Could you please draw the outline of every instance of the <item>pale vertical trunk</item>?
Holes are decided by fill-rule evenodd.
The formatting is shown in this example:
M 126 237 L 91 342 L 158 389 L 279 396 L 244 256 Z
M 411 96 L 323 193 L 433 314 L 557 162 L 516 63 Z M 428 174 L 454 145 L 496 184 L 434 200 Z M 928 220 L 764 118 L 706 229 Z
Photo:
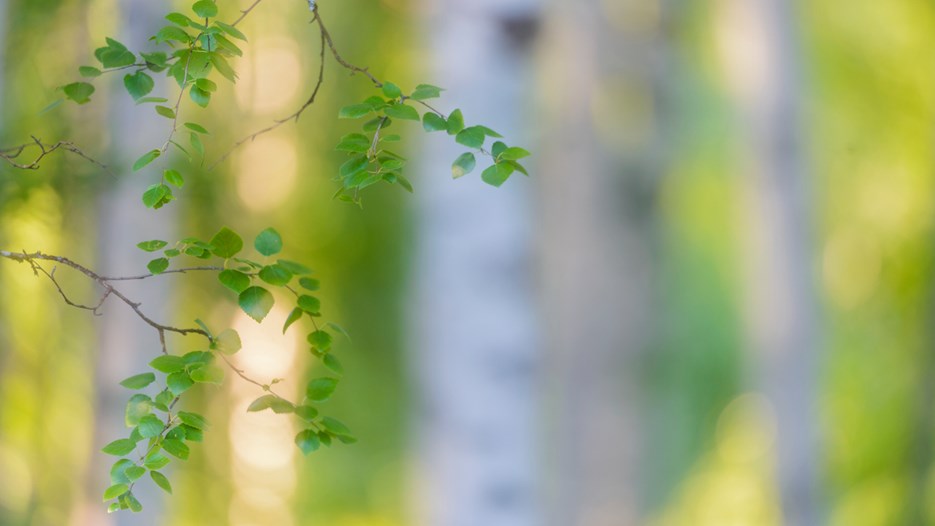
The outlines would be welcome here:
M 815 298 L 811 248 L 811 215 L 799 117 L 800 85 L 792 6 L 784 0 L 725 0 L 722 15 L 726 20 L 724 49 L 746 139 L 748 179 L 748 272 L 750 339 L 756 353 L 758 381 L 769 400 L 776 419 L 777 480 L 781 495 L 783 519 L 786 524 L 810 526 L 822 523 L 819 508 L 816 371 L 819 346 L 818 311 Z
M 654 295 L 652 291 L 654 204 L 656 187 L 662 164 L 658 79 L 662 47 L 657 33 L 661 8 L 658 2 L 635 1 L 564 0 L 553 2 L 541 83 L 547 94 L 547 134 L 542 147 L 541 239 L 546 333 L 554 419 L 548 426 L 554 460 L 549 495 L 549 526 L 626 526 L 640 524 L 643 498 L 639 474 L 643 438 L 638 366 L 652 335 Z
M 136 106 L 124 90 L 121 76 L 114 81 L 110 97 L 111 115 L 110 130 L 117 177 L 101 197 L 98 232 L 99 268 L 105 275 L 125 275 L 145 272 L 147 263 L 153 256 L 136 249 L 136 243 L 150 239 L 171 240 L 174 235 L 174 211 L 179 205 L 177 201 L 158 211 L 145 209 L 140 197 L 147 186 L 158 181 L 159 160 L 141 172 L 131 173 L 128 167 L 144 152 L 161 146 L 169 132 L 170 122 L 156 115 L 150 106 Z M 100 319 L 97 382 L 99 387 L 98 434 L 95 438 L 96 447 L 127 435 L 123 414 L 126 401 L 131 393 L 117 384 L 123 378 L 146 371 L 148 362 L 161 353 L 157 333 L 121 303 L 111 301 L 105 315 Z M 119 0 L 120 21 L 118 38 L 132 50 L 147 50 L 151 45 L 147 38 L 157 31 L 168 6 L 165 1 L 143 0 Z M 160 523 L 163 495 L 146 479 L 134 491 L 146 509 L 144 514 L 134 514 L 125 511 L 106 517 L 99 515 L 94 524 L 136 525 Z M 171 281 L 164 279 L 121 284 L 121 291 L 141 303 L 143 311 L 156 320 L 168 319 L 167 294 Z M 96 466 L 94 488 L 105 489 L 108 463 L 114 458 L 96 454 L 91 465 Z M 99 494 L 91 490 L 89 497 L 101 511 Z M 154 75 L 157 82 L 156 91 L 164 90 L 168 83 Z
M 518 173 L 499 190 L 481 183 L 479 171 L 488 165 L 480 159 L 477 172 L 453 182 L 447 167 L 465 148 L 438 134 L 425 138 L 421 178 L 417 181 L 419 244 L 413 277 L 415 329 L 414 372 L 418 379 L 419 404 L 414 414 L 417 446 L 416 486 L 413 499 L 418 524 L 430 526 L 531 526 L 539 524 L 536 499 L 538 442 L 536 385 L 539 366 L 539 330 L 533 306 L 529 196 L 532 182 Z M 538 15 L 535 0 L 440 0 L 430 21 L 434 71 L 428 76 L 446 89 L 444 105 L 459 104 L 470 124 L 487 124 L 518 144 L 529 144 L 521 126 L 532 86 L 527 41 Z

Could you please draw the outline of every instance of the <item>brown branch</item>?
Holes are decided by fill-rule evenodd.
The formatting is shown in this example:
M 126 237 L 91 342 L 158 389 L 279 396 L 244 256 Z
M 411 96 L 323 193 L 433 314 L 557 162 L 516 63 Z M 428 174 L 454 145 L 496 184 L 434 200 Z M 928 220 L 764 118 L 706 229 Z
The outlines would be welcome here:
M 241 11 L 241 15 L 235 21 L 230 24 L 231 26 L 235 26 L 239 24 L 262 0 L 257 0 L 246 9 Z
M 0 158 L 7 162 L 15 168 L 26 170 L 37 170 L 40 166 L 40 162 L 47 156 L 60 149 L 79 156 L 112 174 L 107 166 L 91 157 L 85 153 L 73 143 L 68 141 L 60 141 L 50 145 L 43 142 L 35 136 L 32 136 L 33 142 L 23 144 L 7 148 L 0 149 Z M 32 160 L 28 162 L 19 162 L 18 159 L 27 150 L 32 148 L 39 148 L 39 154 Z

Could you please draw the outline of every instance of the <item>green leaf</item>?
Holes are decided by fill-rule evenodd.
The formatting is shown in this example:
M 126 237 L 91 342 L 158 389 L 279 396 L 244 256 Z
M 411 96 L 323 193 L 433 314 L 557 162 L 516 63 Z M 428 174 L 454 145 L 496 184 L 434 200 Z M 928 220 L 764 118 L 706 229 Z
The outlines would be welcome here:
M 103 500 L 106 501 L 113 499 L 129 491 L 129 488 L 127 484 L 116 484 L 109 487 L 104 491 L 103 496 Z
M 182 357 L 183 361 L 186 365 L 196 366 L 199 365 L 210 364 L 214 362 L 214 356 L 210 352 L 202 351 L 193 351 L 186 354 Z
M 173 355 L 162 355 L 152 360 L 149 364 L 150 367 L 164 373 L 172 373 L 183 370 L 186 364 L 182 357 Z
M 190 17 L 181 13 L 173 12 L 168 14 L 163 18 L 179 26 L 183 27 L 187 27 L 193 23 Z
M 157 471 L 151 471 L 150 475 L 153 481 L 162 489 L 168 493 L 172 495 L 172 488 L 168 478 L 161 473 Z
M 170 169 L 164 171 L 163 178 L 169 183 L 179 188 L 184 187 L 184 179 L 180 172 Z
M 158 105 L 154 109 L 158 115 L 162 116 L 169 119 L 175 119 L 176 115 L 175 111 L 171 108 L 166 106 Z
M 150 163 L 161 155 L 161 151 L 157 149 L 153 149 L 143 155 L 133 163 L 132 169 L 134 171 L 138 171 Z
M 269 312 L 274 304 L 274 299 L 271 293 L 267 290 L 258 286 L 252 286 L 240 293 L 238 302 L 243 311 L 256 321 L 261 322 Z
M 101 451 L 106 454 L 117 456 L 124 456 L 132 452 L 135 448 L 136 444 L 132 441 L 128 439 L 118 439 L 104 446 Z
M 275 395 L 270 394 L 262 396 L 251 403 L 247 410 L 249 412 L 256 412 L 271 408 L 275 413 L 282 414 L 294 412 L 294 407 L 292 403 Z
M 223 76 L 233 83 L 236 82 L 237 77 L 236 73 L 225 58 L 218 54 L 216 53 L 211 55 L 211 62 L 218 71 Z
M 168 243 L 162 240 L 151 240 L 138 243 L 137 247 L 147 252 L 153 252 L 165 247 Z
M 185 31 L 175 26 L 166 26 L 161 28 L 154 37 L 154 41 L 157 43 L 167 43 L 172 41 L 176 41 L 188 44 L 193 38 Z M 104 67 L 108 67 L 106 63 Z
M 200 18 L 211 18 L 217 16 L 218 12 L 218 8 L 214 2 L 210 0 L 199 0 L 193 4 L 192 9 Z
M 306 295 L 301 295 L 297 301 L 297 305 L 302 309 L 307 312 L 311 314 L 318 314 L 320 311 L 320 300 L 312 296 Z
M 136 390 L 145 388 L 146 387 L 155 381 L 155 375 L 152 373 L 144 373 L 132 376 L 120 382 L 120 385 L 127 388 Z
M 179 411 L 177 415 L 183 423 L 197 429 L 206 429 L 209 425 L 208 421 L 201 415 L 196 413 L 183 411 Z
M 450 115 L 447 120 L 447 131 L 449 135 L 455 135 L 464 129 L 464 122 L 463 115 L 460 109 L 455 109 Z
M 307 405 L 303 405 L 295 407 L 294 411 L 296 415 L 304 420 L 311 422 L 318 414 L 318 410 L 311 406 Z
M 419 84 L 410 97 L 415 100 L 425 100 L 439 97 L 443 89 L 432 85 L 424 84 Z
M 164 388 L 155 398 L 153 402 L 153 406 L 160 410 L 167 413 L 171 404 L 175 397 L 170 390 Z
M 331 433 L 338 436 L 345 436 L 350 437 L 351 433 L 350 429 L 340 421 L 334 418 L 326 416 L 322 418 L 321 424 Z
M 476 159 L 474 153 L 467 152 L 458 157 L 452 165 L 452 175 L 454 179 L 456 179 L 473 171 L 476 165 Z
M 168 186 L 161 184 L 154 184 L 147 188 L 142 197 L 143 204 L 148 208 L 157 209 L 170 200 L 171 192 Z
M 125 473 L 127 477 L 131 482 L 137 480 L 145 474 L 146 468 L 139 466 L 135 465 L 127 468 Z
M 196 123 L 188 122 L 183 125 L 192 131 L 203 134 L 209 134 L 208 130 L 202 126 Z
M 124 76 L 123 82 L 127 91 L 134 100 L 138 100 L 147 95 L 153 90 L 155 84 L 153 80 L 149 75 L 142 71 L 139 71 L 134 74 L 128 74 Z
M 213 92 L 217 91 L 217 84 L 211 80 L 207 78 L 203 78 L 196 80 L 196 86 L 204 91 L 209 92 Z
M 342 335 L 349 340 L 351 340 L 349 333 L 341 326 L 336 323 L 332 322 L 328 322 L 326 325 L 331 328 L 336 332 Z
M 195 103 L 203 108 L 207 107 L 210 103 L 211 93 L 197 86 L 192 86 L 189 91 L 190 97 Z
M 122 483 L 127 484 L 132 481 L 126 473 L 127 470 L 135 466 L 134 462 L 128 459 L 120 459 L 114 463 L 110 471 L 111 484 L 118 484 Z
M 365 170 L 368 166 L 370 161 L 366 155 L 356 155 L 342 164 L 339 170 L 341 177 L 348 178 Z
M 243 246 L 243 240 L 236 232 L 226 227 L 222 227 L 213 237 L 208 244 L 214 247 L 212 251 L 216 256 L 227 259 L 232 257 L 242 250 Z
M 221 332 L 215 339 L 215 345 L 217 350 L 227 355 L 232 355 L 242 349 L 242 342 L 238 333 L 233 329 L 228 328 Z
M 320 439 L 315 431 L 308 429 L 298 433 L 295 438 L 295 442 L 301 451 L 306 455 L 318 449 L 320 445 Z
M 165 427 L 164 422 L 156 416 L 152 414 L 148 414 L 141 418 L 137 427 L 141 436 L 144 438 L 152 438 L 160 435 Z
M 334 150 L 358 153 L 364 153 L 371 147 L 371 139 L 364 135 L 359 133 L 352 133 L 344 136 Z
M 321 402 L 329 399 L 332 395 L 338 384 L 338 380 L 333 378 L 325 377 L 314 379 L 307 384 L 306 395 L 309 399 Z
M 162 257 L 150 261 L 147 265 L 147 269 L 154 275 L 159 274 L 165 271 L 169 266 L 169 259 Z
M 443 117 L 433 112 L 426 112 L 423 116 L 423 127 L 426 132 L 445 131 L 447 130 L 448 126 L 447 120 Z
M 191 371 L 191 379 L 199 383 L 210 383 L 218 385 L 223 384 L 224 372 L 220 367 L 212 365 L 208 365 L 202 367 L 196 368 Z
M 456 142 L 465 146 L 472 148 L 481 148 L 485 142 L 486 136 L 483 131 L 483 130 L 476 126 L 466 128 L 456 134 Z
M 343 374 L 344 370 L 342 365 L 338 359 L 334 355 L 329 353 L 324 355 L 322 359 L 323 364 L 328 368 L 338 374 Z
M 266 265 L 261 269 L 258 275 L 265 282 L 275 286 L 285 286 L 290 282 L 293 276 L 291 272 L 290 272 L 279 264 Z
M 168 388 L 174 396 L 178 396 L 180 395 L 189 389 L 194 385 L 194 381 L 185 370 L 172 373 L 168 375 L 166 381 Z
M 485 135 L 496 138 L 502 138 L 503 136 L 497 132 L 485 126 L 479 126 L 481 125 L 477 126 L 476 127 L 482 130 L 485 134 Z
M 215 21 L 215 25 L 221 28 L 225 32 L 231 36 L 240 40 L 247 41 L 247 37 L 239 30 L 235 27 L 225 23 L 219 21 Z
M 136 101 L 136 105 L 140 105 L 146 103 L 163 103 L 168 102 L 168 99 L 161 97 L 145 97 Z
M 497 141 L 492 144 L 491 152 L 494 158 L 497 158 L 501 154 L 508 148 L 506 144 L 500 141 Z
M 284 268 L 293 274 L 297 275 L 308 274 L 312 272 L 309 268 L 299 263 L 289 260 L 280 259 L 277 263 Z
M 398 119 L 419 121 L 420 117 L 418 111 L 413 107 L 403 104 L 395 104 L 385 108 L 384 113 L 389 117 Z
M 344 119 L 358 119 L 368 114 L 372 111 L 372 107 L 368 104 L 355 104 L 353 105 L 349 105 L 344 107 L 339 110 L 339 118 Z
M 79 104 L 84 104 L 90 101 L 90 97 L 95 91 L 94 85 L 84 82 L 74 82 L 76 83 L 67 84 L 62 88 L 67 98 Z
M 101 70 L 97 68 L 89 66 L 80 66 L 79 69 L 79 74 L 84 77 L 91 78 L 97 77 L 102 74 Z
M 395 84 L 391 82 L 385 82 L 382 87 L 382 91 L 384 95 L 388 98 L 393 99 L 399 98 L 402 94 L 401 89 Z
M 495 164 L 485 170 L 482 174 L 482 180 L 488 184 L 497 187 L 501 186 L 509 177 L 513 173 L 514 169 L 513 167 L 505 163 L 501 163 L 499 164 Z
M 526 157 L 530 155 L 530 152 L 522 148 L 518 147 L 508 147 L 496 156 L 500 160 L 518 160 Z
M 151 413 L 154 405 L 153 401 L 149 396 L 142 394 L 134 394 L 128 401 L 125 410 L 125 424 L 129 427 L 133 427 L 137 425 L 142 417 Z
M 189 447 L 181 441 L 176 439 L 167 439 L 162 442 L 162 448 L 170 454 L 182 460 L 186 460 L 189 456 Z
M 255 239 L 254 246 L 259 253 L 265 256 L 270 256 L 279 253 L 282 249 L 282 240 L 278 232 L 272 228 L 267 228 L 260 233 Z
M 302 309 L 298 308 L 294 308 L 290 313 L 285 322 L 283 328 L 283 334 L 285 334 L 289 327 L 297 321 L 300 320 L 304 313 Z
M 313 346 L 322 351 L 326 351 L 331 348 L 332 341 L 332 337 L 328 332 L 321 330 L 315 330 L 308 335 L 307 338 L 308 343 Z
M 165 52 L 155 52 L 151 53 L 141 53 L 141 55 L 146 62 L 149 68 L 154 71 L 159 72 L 163 70 L 168 66 L 167 62 L 168 58 Z
M 160 469 L 169 463 L 171 459 L 169 459 L 157 451 L 152 451 L 145 457 L 144 461 L 144 465 L 147 469 L 154 470 Z
M 310 291 L 315 291 L 319 290 L 320 286 L 319 280 L 311 278 L 304 277 L 299 280 L 300 286 Z
M 226 287 L 239 294 L 249 287 L 251 282 L 250 277 L 243 273 L 237 270 L 227 269 L 228 270 L 221 271 L 218 276 L 219 281 Z

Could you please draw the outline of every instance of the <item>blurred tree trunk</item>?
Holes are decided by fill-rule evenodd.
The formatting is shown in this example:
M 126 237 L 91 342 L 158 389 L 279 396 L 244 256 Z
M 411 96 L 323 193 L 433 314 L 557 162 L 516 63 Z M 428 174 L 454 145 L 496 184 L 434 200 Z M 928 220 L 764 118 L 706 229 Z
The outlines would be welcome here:
M 422 161 L 424 175 L 417 184 L 419 245 L 413 278 L 416 305 L 416 353 L 413 358 L 420 391 L 415 416 L 419 455 L 414 507 L 420 524 L 435 526 L 532 526 L 540 523 L 537 513 L 539 433 L 537 427 L 537 374 L 540 359 L 539 330 L 534 310 L 529 201 L 530 180 L 517 173 L 499 190 L 480 182 L 481 159 L 477 171 L 454 182 L 447 173 L 451 163 L 464 149 L 446 137 L 428 136 Z M 538 2 L 523 0 L 438 0 L 430 25 L 435 70 L 427 76 L 448 89 L 444 102 L 461 106 L 469 124 L 486 124 L 521 146 L 530 143 L 520 127 L 532 90 L 530 43 L 538 22 Z
M 745 151 L 750 151 L 745 167 L 750 174 L 747 205 L 749 215 L 747 252 L 750 329 L 749 339 L 757 353 L 759 383 L 771 402 L 777 424 L 777 473 L 784 523 L 805 526 L 820 525 L 818 470 L 819 464 L 818 444 L 816 367 L 819 348 L 818 309 L 813 286 L 811 211 L 799 116 L 801 87 L 793 5 L 782 0 L 728 0 L 723 7 L 724 51 L 728 60 L 728 73 L 740 112 L 743 136 L 747 139 Z
M 109 104 L 113 163 L 118 179 L 99 197 L 98 266 L 104 275 L 126 275 L 144 272 L 150 255 L 135 248 L 136 243 L 150 239 L 171 240 L 174 234 L 174 212 L 180 204 L 175 203 L 156 212 L 143 208 L 141 196 L 146 187 L 155 182 L 158 161 L 142 172 L 131 173 L 128 168 L 139 155 L 162 144 L 169 132 L 169 121 L 158 116 L 148 107 L 137 107 L 124 90 L 121 75 L 110 85 Z M 124 305 L 111 301 L 105 314 L 100 320 L 97 383 L 99 390 L 97 435 L 94 442 L 95 450 L 109 441 L 126 436 L 128 431 L 124 423 L 124 407 L 130 394 L 117 383 L 122 379 L 146 370 L 148 362 L 161 352 L 157 334 Z M 169 3 L 159 0 L 119 0 L 118 38 L 132 50 L 149 49 L 148 38 L 158 30 Z M 121 291 L 141 303 L 143 311 L 156 320 L 167 320 L 168 279 L 122 283 Z M 161 523 L 163 494 L 148 484 L 139 484 L 135 493 L 146 509 L 145 514 L 122 512 L 112 515 L 113 521 L 100 524 L 136 525 Z M 108 484 L 108 467 L 113 458 L 96 452 L 92 464 L 93 488 L 103 490 Z M 97 509 L 103 511 L 98 492 L 91 490 L 89 494 Z M 165 87 L 165 81 L 156 78 L 156 92 Z
M 546 434 L 551 440 L 552 475 L 548 492 L 548 524 L 556 526 L 625 526 L 639 524 L 644 505 L 640 460 L 644 437 L 639 380 L 642 357 L 653 336 L 655 295 L 652 287 L 657 188 L 664 162 L 661 110 L 661 79 L 665 44 L 661 32 L 662 2 L 641 0 L 565 0 L 554 2 L 546 35 L 542 79 L 548 98 L 543 106 L 545 137 L 539 149 L 542 169 L 535 176 L 541 185 L 540 216 L 544 315 L 549 358 L 550 420 Z

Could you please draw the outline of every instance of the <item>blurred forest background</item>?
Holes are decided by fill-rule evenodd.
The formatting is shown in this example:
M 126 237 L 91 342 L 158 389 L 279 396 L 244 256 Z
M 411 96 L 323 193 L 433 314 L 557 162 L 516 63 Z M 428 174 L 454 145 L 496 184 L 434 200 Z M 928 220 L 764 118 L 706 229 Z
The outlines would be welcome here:
M 935 5 L 921 0 L 788 2 L 772 0 L 318 0 L 341 54 L 409 90 L 421 81 L 449 88 L 439 105 L 490 126 L 533 152 L 530 178 L 515 175 L 500 190 L 485 186 L 476 174 L 452 182 L 447 168 L 460 149 L 406 124 L 415 196 L 391 186 L 368 191 L 363 210 L 330 199 L 341 156 L 331 148 L 355 124 L 335 119 L 339 107 L 371 95 L 370 83 L 328 62 L 321 97 L 300 119 L 241 148 L 216 169 L 190 175 L 178 201 L 154 214 L 137 200 L 148 179 L 130 174 L 116 151 L 143 152 L 162 137 L 167 123 L 102 81 L 93 104 L 44 109 L 109 34 L 143 50 L 168 10 L 187 11 L 191 2 L 162 0 L 0 0 L 0 146 L 68 139 L 116 168 L 112 175 L 65 154 L 46 157 L 40 170 L 23 172 L 0 163 L 0 248 L 67 255 L 107 274 L 139 274 L 147 259 L 133 245 L 150 238 L 208 237 L 225 224 L 250 236 L 272 224 L 284 235 L 289 258 L 314 263 L 329 315 L 354 336 L 338 346 L 348 374 L 330 409 L 351 425 L 361 442 L 300 457 L 288 419 L 243 410 L 256 393 L 235 377 L 195 402 L 214 424 L 190 462 L 174 471 L 175 496 L 144 492 L 145 514 L 106 516 L 100 498 L 110 464 L 99 448 L 122 432 L 126 392 L 117 385 L 158 353 L 157 337 L 115 303 L 99 319 L 65 306 L 51 284 L 12 262 L 0 260 L 0 525 L 465 526 L 803 526 L 935 525 L 933 268 L 935 200 Z M 223 86 L 209 112 L 208 163 L 238 139 L 293 111 L 309 96 L 317 74 L 318 36 L 303 0 L 264 0 L 239 27 L 249 36 L 236 87 Z M 215 282 L 185 275 L 131 290 L 153 317 L 185 323 L 197 316 L 239 330 L 246 343 L 237 363 L 259 377 L 290 376 L 297 391 L 312 362 L 299 342 L 278 333 L 283 311 L 261 326 L 245 318 Z M 88 282 L 62 274 L 63 284 L 75 294 L 93 297 Z M 252 1 L 220 1 L 221 19 L 232 19 Z

